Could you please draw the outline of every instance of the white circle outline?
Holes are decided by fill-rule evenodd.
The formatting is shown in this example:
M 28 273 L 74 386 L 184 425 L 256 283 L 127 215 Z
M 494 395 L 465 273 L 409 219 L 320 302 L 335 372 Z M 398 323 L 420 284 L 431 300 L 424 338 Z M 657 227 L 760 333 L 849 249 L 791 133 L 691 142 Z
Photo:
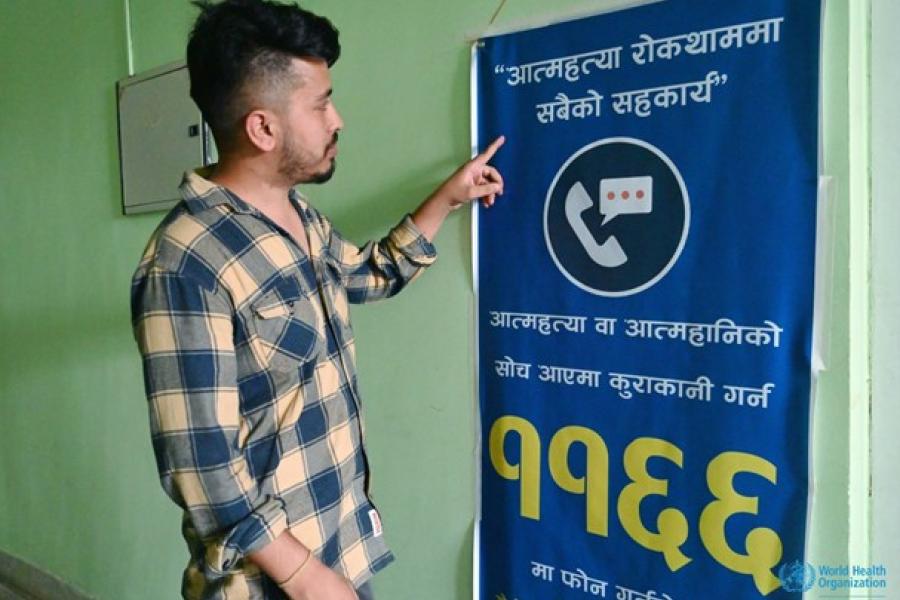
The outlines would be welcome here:
M 690 202 L 686 186 L 680 172 L 668 156 L 659 149 L 647 142 L 636 138 L 626 137 L 612 137 L 598 140 L 585 145 L 570 156 L 560 168 L 549 187 L 545 201 L 543 220 L 545 242 L 552 259 L 560 272 L 572 283 L 583 290 L 593 294 L 608 297 L 623 297 L 639 293 L 654 285 L 667 274 L 678 259 L 685 245 L 690 225 Z M 548 217 L 550 199 L 562 174 L 573 161 L 589 150 L 602 145 L 624 142 L 642 147 L 656 154 L 670 169 L 675 176 L 681 190 L 685 212 L 682 235 L 677 248 L 670 260 L 662 270 L 650 280 L 638 287 L 616 292 L 601 291 L 590 287 L 578 280 L 565 269 L 554 252 L 549 236 Z

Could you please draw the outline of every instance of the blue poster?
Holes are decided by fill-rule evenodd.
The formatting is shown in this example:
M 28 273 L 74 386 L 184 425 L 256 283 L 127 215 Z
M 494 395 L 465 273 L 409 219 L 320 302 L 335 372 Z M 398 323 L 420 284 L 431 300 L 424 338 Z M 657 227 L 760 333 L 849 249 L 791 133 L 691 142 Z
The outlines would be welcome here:
M 490 209 L 477 209 L 478 376 L 482 438 L 477 597 L 492 600 L 612 598 L 619 600 L 773 599 L 800 598 L 812 575 L 804 560 L 808 494 L 808 457 L 818 168 L 820 0 L 670 0 L 479 40 L 473 57 L 477 144 L 481 149 L 502 133 L 508 141 L 493 161 L 506 179 L 504 198 Z

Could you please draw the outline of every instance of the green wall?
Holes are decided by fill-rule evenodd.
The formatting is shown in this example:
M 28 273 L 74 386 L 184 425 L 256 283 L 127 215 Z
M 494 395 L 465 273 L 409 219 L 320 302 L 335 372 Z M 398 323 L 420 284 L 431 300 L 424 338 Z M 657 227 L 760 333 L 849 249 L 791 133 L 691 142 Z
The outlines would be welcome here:
M 850 462 L 849 435 L 849 282 L 850 128 L 849 51 L 850 22 L 848 2 L 829 0 L 824 20 L 822 64 L 823 172 L 833 178 L 831 187 L 832 221 L 828 225 L 833 233 L 833 264 L 830 272 L 825 274 L 825 284 L 831 287 L 831 304 L 826 310 L 829 347 L 825 348 L 826 368 L 819 376 L 813 405 L 811 509 L 808 563 L 839 565 L 848 563 L 849 522 L 848 487 Z M 815 588 L 805 596 L 818 599 L 819 588 Z
M 873 417 L 872 464 L 873 485 L 872 500 L 872 561 L 884 563 L 893 577 L 892 586 L 900 586 L 900 517 L 896 500 L 900 495 L 900 479 L 897 475 L 900 462 L 900 444 L 897 440 L 897 427 L 900 422 L 900 404 L 897 400 L 897 393 L 900 388 L 900 366 L 897 359 L 900 334 L 900 279 L 897 275 L 900 258 L 900 240 L 896 229 L 900 221 L 900 205 L 897 201 L 900 188 L 900 173 L 896 167 L 900 162 L 900 106 L 896 100 L 900 91 L 900 70 L 897 66 L 895 24 L 900 21 L 900 5 L 894 0 L 874 0 L 872 4 L 872 176 L 872 321 L 878 326 L 873 328 L 872 345 L 872 413 Z
M 127 281 L 151 224 L 119 216 L 114 80 L 125 71 L 122 4 L 111 0 L 73 3 L 67 0 L 36 2 L 5 0 L 0 6 L 0 190 L 3 214 L 0 232 L 0 436 L 0 548 L 24 557 L 105 598 L 120 598 L 133 582 L 146 579 L 148 564 L 156 571 L 147 598 L 172 596 L 161 592 L 161 576 L 173 577 L 178 561 L 172 539 L 177 512 L 161 503 L 147 438 L 146 411 L 139 394 L 141 382 L 129 329 Z
M 128 74 L 123 0 L 4 0 L 0 5 L 0 196 L 5 217 L 0 222 L 0 425 L 0 548 L 40 565 L 101 599 L 155 599 L 176 597 L 186 553 L 179 536 L 179 513 L 159 489 L 149 443 L 139 359 L 130 334 L 127 284 L 146 240 L 162 214 L 122 217 L 120 209 L 113 82 Z M 475 422 L 469 216 L 462 211 L 452 216 L 437 240 L 441 259 L 427 275 L 395 300 L 354 310 L 362 389 L 366 403 L 375 495 L 399 561 L 378 578 L 375 589 L 383 598 L 451 600 L 470 596 Z M 335 100 L 346 122 L 338 175 L 328 186 L 305 190 L 348 236 L 359 241 L 381 234 L 468 155 L 468 35 L 483 30 L 498 4 L 492 1 L 310 0 L 305 5 L 330 17 L 341 30 L 345 54 L 334 70 Z M 848 457 L 847 426 L 848 147 L 847 0 L 830 0 L 826 21 L 826 170 L 837 177 L 837 213 L 831 363 L 820 384 L 815 423 L 817 488 L 813 522 L 813 561 L 846 562 Z M 192 11 L 184 0 L 132 0 L 134 60 L 138 72 L 181 58 Z M 511 0 L 497 20 L 500 26 L 543 13 L 549 4 L 540 0 Z M 554 10 L 611 6 L 617 2 L 557 1 Z

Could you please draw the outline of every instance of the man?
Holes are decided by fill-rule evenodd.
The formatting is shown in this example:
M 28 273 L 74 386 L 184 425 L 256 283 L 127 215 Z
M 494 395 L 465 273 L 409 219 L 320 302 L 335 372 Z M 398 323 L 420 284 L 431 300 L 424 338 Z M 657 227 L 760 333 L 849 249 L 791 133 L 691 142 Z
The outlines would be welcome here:
M 152 236 L 132 282 L 133 327 L 143 359 L 153 444 L 163 488 L 184 511 L 183 531 L 191 556 L 181 585 L 184 598 L 341 600 L 372 597 L 367 580 L 393 559 L 383 540 L 379 515 L 369 498 L 352 335 L 347 304 L 377 300 L 395 294 L 436 259 L 431 242 L 448 213 L 478 197 L 489 207 L 504 188 L 500 173 L 486 164 L 504 141 L 497 139 L 486 152 L 463 166 L 381 241 L 358 248 L 341 237 L 331 223 L 291 188 L 299 182 L 326 182 L 334 172 L 341 118 L 332 103 L 329 68 L 339 56 L 338 33 L 327 20 L 294 6 L 259 0 L 227 0 L 219 4 L 197 3 L 201 11 L 190 37 L 187 52 L 192 96 L 212 128 L 221 159 L 212 169 L 186 174 L 181 189 L 184 200 L 168 214 Z

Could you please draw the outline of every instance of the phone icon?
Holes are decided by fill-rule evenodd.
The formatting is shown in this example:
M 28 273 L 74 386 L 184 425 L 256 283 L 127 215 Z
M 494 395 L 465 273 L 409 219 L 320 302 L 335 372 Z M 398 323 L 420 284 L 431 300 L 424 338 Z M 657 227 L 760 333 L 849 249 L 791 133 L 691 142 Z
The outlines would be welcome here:
M 594 206 L 592 199 L 581 183 L 577 182 L 570 188 L 565 201 L 565 214 L 568 222 L 573 231 L 590 258 L 599 265 L 608 268 L 618 267 L 626 263 L 628 258 L 616 238 L 611 235 L 603 244 L 598 243 L 586 225 L 583 214 Z
M 597 140 L 575 151 L 560 167 L 548 190 L 544 204 L 543 227 L 548 252 L 559 271 L 569 282 L 587 292 L 606 297 L 622 297 L 639 293 L 655 284 L 675 265 L 685 245 L 690 225 L 690 201 L 685 183 L 675 164 L 662 151 L 648 143 L 634 138 L 617 137 Z

